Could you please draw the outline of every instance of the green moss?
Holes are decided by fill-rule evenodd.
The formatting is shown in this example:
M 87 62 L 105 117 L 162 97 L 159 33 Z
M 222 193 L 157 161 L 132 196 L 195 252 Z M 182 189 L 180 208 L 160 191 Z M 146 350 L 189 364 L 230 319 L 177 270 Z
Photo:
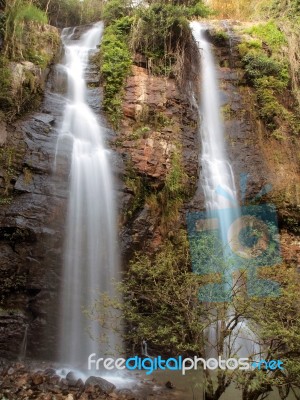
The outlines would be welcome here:
M 9 197 L 5 196 L 0 196 L 0 205 L 7 205 L 11 204 L 11 203 L 13 199 L 13 197 L 7 196 Z
M 0 56 L 0 105 L 2 110 L 6 110 L 10 109 L 13 103 L 13 99 L 11 93 L 11 88 L 12 76 L 11 72 L 9 68 L 9 61 L 6 57 L 2 56 Z
M 277 124 L 275 118 L 281 116 L 282 112 L 282 108 L 283 108 L 276 98 L 272 89 L 261 88 L 257 90 L 257 95 L 259 106 L 259 114 L 265 123 L 268 128 L 272 131 L 277 128 Z
M 285 36 L 279 29 L 277 25 L 276 25 L 274 21 L 270 21 L 270 22 L 259 24 L 250 28 L 245 30 L 245 32 L 250 34 L 260 39 L 266 43 L 270 48 L 276 52 L 281 49 L 281 47 L 287 43 Z
M 151 130 L 149 127 L 150 126 L 141 126 L 133 130 L 132 134 L 129 137 L 130 140 L 136 140 L 141 138 L 145 138 L 147 135 Z
M 231 105 L 227 103 L 228 104 L 223 105 L 221 109 L 223 116 L 225 120 L 230 119 L 231 119 L 236 115 L 235 111 L 231 108 Z
M 33 49 L 28 49 L 27 53 L 26 54 L 26 59 L 31 62 L 40 67 L 43 69 L 45 69 L 48 65 L 51 60 L 51 55 L 43 51 L 37 51 Z
M 209 35 L 212 42 L 217 46 L 225 46 L 228 42 L 229 40 L 229 36 L 227 32 L 223 30 L 219 29 L 215 30 L 209 31 Z
M 259 40 L 255 39 L 251 39 L 249 40 L 245 40 L 241 43 L 238 46 L 239 53 L 241 57 L 244 57 L 246 54 L 251 53 L 255 53 L 262 50 L 262 42 Z

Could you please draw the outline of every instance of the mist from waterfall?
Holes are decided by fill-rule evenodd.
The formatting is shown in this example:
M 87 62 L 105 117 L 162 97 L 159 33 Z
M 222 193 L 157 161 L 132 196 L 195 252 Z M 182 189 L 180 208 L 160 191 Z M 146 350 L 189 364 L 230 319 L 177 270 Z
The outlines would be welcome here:
M 98 321 L 91 322 L 84 314 L 83 310 L 90 310 L 100 293 L 114 294 L 113 280 L 120 281 L 120 276 L 116 226 L 116 206 L 113 191 L 113 181 L 110 166 L 110 153 L 106 148 L 104 142 L 104 129 L 100 124 L 98 118 L 87 104 L 87 85 L 84 78 L 90 55 L 95 53 L 100 42 L 103 30 L 103 23 L 97 23 L 78 38 L 74 38 L 74 28 L 67 28 L 62 31 L 62 40 L 65 54 L 62 68 L 67 78 L 67 93 L 62 124 L 58 141 L 58 153 L 60 142 L 67 138 L 72 144 L 69 190 L 68 212 L 67 216 L 63 274 L 61 289 L 61 307 L 60 330 L 59 357 L 61 362 L 74 367 L 85 368 L 89 354 L 96 352 L 100 355 L 111 353 L 119 343 L 118 335 L 110 330 L 109 335 L 101 328 Z

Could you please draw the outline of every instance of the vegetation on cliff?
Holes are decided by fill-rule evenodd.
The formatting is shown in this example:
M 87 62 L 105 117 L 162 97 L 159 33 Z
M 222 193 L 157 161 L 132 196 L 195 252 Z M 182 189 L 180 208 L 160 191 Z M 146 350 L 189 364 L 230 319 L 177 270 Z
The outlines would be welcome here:
M 41 70 L 45 70 L 53 58 L 58 48 L 59 42 L 58 32 L 47 25 L 48 20 L 46 13 L 30 2 L 26 0 L 15 0 L 11 2 L 7 2 L 1 15 L 0 28 L 2 39 L 2 50 L 0 56 L 0 103 L 3 109 L 6 113 L 6 117 L 10 119 L 16 115 L 26 110 L 29 105 L 33 106 L 37 104 L 33 99 L 38 99 L 43 91 L 43 86 Z M 39 36 L 36 35 L 39 30 Z
M 117 126 L 120 119 L 120 108 L 123 88 L 126 78 L 130 72 L 131 63 L 137 63 L 137 58 L 142 59 L 150 74 L 179 77 L 182 72 L 184 52 L 191 35 L 188 24 L 188 18 L 194 15 L 203 17 L 209 14 L 209 9 L 200 2 L 194 2 L 188 5 L 180 5 L 157 2 L 151 3 L 148 8 L 142 4 L 134 8 L 128 0 L 111 0 L 105 3 L 102 14 L 106 25 L 102 41 L 100 67 L 103 80 L 104 94 L 103 106 L 113 124 Z
M 238 292 L 232 303 L 213 304 L 208 307 L 198 301 L 198 288 L 205 280 L 191 272 L 190 254 L 181 211 L 190 194 L 189 178 L 184 166 L 184 157 L 179 135 L 174 130 L 181 130 L 164 111 L 150 110 L 145 104 L 138 119 L 132 122 L 131 140 L 137 144 L 153 130 L 160 134 L 166 127 L 170 128 L 171 153 L 163 180 L 158 182 L 148 176 L 139 174 L 131 160 L 128 161 L 124 185 L 129 188 L 134 197 L 131 208 L 123 220 L 128 221 L 145 206 L 156 217 L 155 222 L 162 239 L 155 250 L 148 251 L 146 242 L 143 252 L 137 252 L 129 262 L 121 288 L 125 301 L 123 306 L 106 299 L 99 307 L 102 317 L 110 305 L 121 309 L 127 322 L 126 339 L 133 350 L 137 349 L 143 339 L 147 339 L 153 352 L 173 354 L 202 354 L 207 336 L 207 326 L 223 322 L 217 351 L 222 354 L 224 341 L 230 337 L 241 316 L 257 327 L 269 357 L 284 360 L 286 372 L 267 373 L 259 371 L 240 374 L 219 371 L 217 384 L 206 375 L 206 399 L 218 399 L 232 382 L 243 390 L 243 400 L 255 400 L 271 391 L 271 387 L 277 387 L 281 398 L 285 399 L 289 392 L 300 386 L 299 327 L 298 275 L 293 267 L 284 265 L 268 275 L 281 282 L 283 290 L 279 298 L 250 298 Z M 134 65 L 143 66 L 149 75 L 173 79 L 181 84 L 186 52 L 190 50 L 191 38 L 188 21 L 192 17 L 206 17 L 210 12 L 202 2 L 169 3 L 163 2 L 150 2 L 149 7 L 139 6 L 134 8 L 125 0 L 108 0 L 104 6 L 97 0 L 77 1 L 42 0 L 31 2 L 24 0 L 7 2 L 0 24 L 3 40 L 3 49 L 0 59 L 0 104 L 8 114 L 16 105 L 19 113 L 38 91 L 34 73 L 26 70 L 22 96 L 17 102 L 12 93 L 13 73 L 10 63 L 31 62 L 44 70 L 51 60 L 51 52 L 45 51 L 46 43 L 51 47 L 58 46 L 57 34 L 45 28 L 47 20 L 60 26 L 92 22 L 102 16 L 105 22 L 105 29 L 97 61 L 100 69 L 104 91 L 103 107 L 114 127 L 119 127 L 122 116 L 122 104 L 125 85 Z M 299 33 L 296 28 L 299 12 L 298 2 L 292 0 L 287 7 L 283 1 L 275 0 L 268 7 L 258 1 L 250 2 L 233 0 L 225 3 L 214 0 L 213 5 L 225 16 L 235 10 L 236 16 L 251 17 L 253 5 L 257 6 L 257 11 L 273 17 L 272 21 L 264 22 L 242 29 L 243 39 L 239 46 L 244 85 L 248 85 L 254 93 L 257 105 L 256 111 L 263 122 L 269 137 L 281 142 L 291 135 L 295 141 L 300 131 L 299 115 L 293 94 L 299 102 L 299 80 L 298 67 Z M 4 189 L 6 196 L 13 172 L 12 159 L 6 148 L 0 155 L 0 166 L 5 168 Z M 2 288 L 4 295 L 23 286 L 23 280 L 5 280 Z M 221 45 L 227 45 L 228 34 L 221 31 L 213 38 Z M 235 313 L 230 325 L 226 318 L 229 313 Z M 208 256 L 213 257 L 212 249 L 207 245 Z M 11 201 L 7 195 L 0 203 Z M 42 31 L 37 41 L 36 30 Z M 9 232 L 2 232 L 9 241 Z

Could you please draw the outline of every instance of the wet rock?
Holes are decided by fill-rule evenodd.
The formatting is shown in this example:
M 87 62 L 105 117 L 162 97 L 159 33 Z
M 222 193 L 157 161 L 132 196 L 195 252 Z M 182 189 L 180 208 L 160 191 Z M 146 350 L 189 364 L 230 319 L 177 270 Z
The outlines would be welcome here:
M 79 389 L 83 389 L 84 387 L 84 381 L 83 383 L 82 379 L 78 379 L 75 385 L 75 387 Z
M 44 371 L 44 375 L 52 377 L 56 374 L 56 370 L 52 368 L 48 368 Z
M 105 393 L 110 393 L 115 389 L 115 385 L 102 378 L 92 376 L 88 378 L 85 383 L 85 388 L 94 387 L 98 387 Z
M 171 389 L 175 388 L 174 387 L 173 383 L 171 381 L 167 381 L 165 385 L 167 387 L 165 388 Z
M 55 121 L 55 117 L 53 115 L 44 113 L 37 113 L 34 115 L 34 119 L 38 121 L 42 122 L 46 125 L 51 124 L 49 125 L 53 125 Z
M 69 386 L 76 386 L 77 380 L 77 379 L 75 375 L 71 370 L 67 375 L 66 377 L 66 381 L 67 381 Z
M 39 385 L 43 383 L 44 381 L 44 377 L 42 373 L 37 373 L 32 376 L 32 381 L 34 385 Z

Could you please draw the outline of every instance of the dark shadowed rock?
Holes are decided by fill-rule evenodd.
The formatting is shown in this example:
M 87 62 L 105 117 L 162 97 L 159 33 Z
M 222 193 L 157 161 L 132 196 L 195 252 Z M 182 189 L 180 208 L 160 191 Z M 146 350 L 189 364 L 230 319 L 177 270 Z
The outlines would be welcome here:
M 105 393 L 110 393 L 115 389 L 115 385 L 102 378 L 92 376 L 88 378 L 85 383 L 85 388 L 92 386 L 98 387 Z

